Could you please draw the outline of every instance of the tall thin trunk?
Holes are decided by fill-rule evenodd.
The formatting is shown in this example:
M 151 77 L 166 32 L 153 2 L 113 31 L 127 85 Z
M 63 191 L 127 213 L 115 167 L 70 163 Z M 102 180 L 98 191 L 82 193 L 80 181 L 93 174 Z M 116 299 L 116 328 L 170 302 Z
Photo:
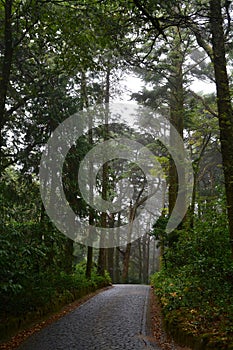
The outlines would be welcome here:
M 211 137 L 211 134 L 205 136 L 203 143 L 198 159 L 196 159 L 196 160 L 193 167 L 193 187 L 191 204 L 189 210 L 188 218 L 189 226 L 192 229 L 194 227 L 194 223 L 195 209 L 197 193 L 198 179 L 200 164 L 201 161 L 204 153 Z
M 98 262 L 98 273 L 103 276 L 105 272 L 107 265 L 107 250 L 108 249 L 104 248 L 105 242 L 105 238 L 103 233 L 101 231 L 100 244 Z M 102 196 L 103 200 L 107 200 L 107 191 L 108 171 L 108 166 L 105 162 L 105 164 L 103 164 L 102 183 Z M 103 228 L 107 228 L 107 213 L 102 211 L 101 216 L 101 227 Z M 105 127 L 104 131 L 104 135 L 106 133 L 107 135 L 107 131 Z
M 123 283 L 128 283 L 128 277 L 129 265 L 130 259 L 131 247 L 131 243 L 128 243 L 126 247 L 126 249 L 124 253 L 123 261 L 123 265 L 122 280 Z
M 230 235 L 232 256 L 233 259 L 233 140 L 233 111 L 231 103 L 231 99 L 228 76 L 226 66 L 225 42 L 225 38 L 223 26 L 223 20 L 221 6 L 221 0 L 210 0 L 210 21 L 212 37 L 213 51 L 213 63 L 215 72 L 215 76 L 217 92 L 217 103 L 219 120 L 220 134 L 221 147 L 223 163 L 223 168 L 225 180 L 225 185 L 227 205 L 228 219 Z
M 120 253 L 118 248 L 116 248 L 115 251 L 115 258 L 114 271 L 114 275 L 113 282 L 116 283 L 120 283 Z
M 143 254 L 143 283 L 147 283 L 148 272 L 147 259 L 147 238 L 145 234 L 142 239 L 142 244 L 143 242 L 142 246 L 143 250 L 142 248 Z
M 156 256 L 156 242 L 154 238 L 153 239 L 153 246 L 152 251 L 153 251 L 152 255 L 152 259 L 151 270 L 153 274 L 156 270 L 157 271 Z
M 81 104 L 82 102 L 81 108 L 82 110 L 89 107 L 87 92 L 86 88 L 87 86 L 86 79 L 86 75 L 84 71 L 82 71 L 81 74 Z M 93 247 L 88 245 L 87 250 L 87 259 L 85 275 L 89 280 L 91 277 L 92 270 L 93 252 Z M 89 175 L 88 173 L 89 178 L 88 180 L 90 188 L 89 193 L 90 200 L 92 203 L 93 195 L 93 181 L 92 177 L 93 175 L 92 162 L 90 162 Z M 92 132 L 93 122 L 91 114 L 89 117 L 88 124 L 88 130 L 89 128 L 88 137 L 88 141 L 91 146 L 93 143 L 93 130 Z M 89 219 L 88 217 L 89 224 L 91 227 L 94 223 L 94 211 L 91 207 L 89 210 Z
M 91 277 L 92 269 L 93 253 L 93 247 L 89 246 L 88 245 L 87 253 L 87 257 L 86 270 L 85 274 L 87 279 L 90 279 Z M 90 222 L 89 223 L 90 225 Z
M 193 180 L 194 180 L 193 183 L 192 196 L 190 208 L 189 213 L 189 226 L 192 230 L 194 227 L 194 221 L 195 207 L 196 203 L 197 185 L 197 178 L 198 174 L 197 171 L 194 171 L 193 174 L 194 175 Z
M 181 40 L 178 29 L 175 31 L 174 45 L 175 43 L 171 57 L 171 65 L 173 69 L 170 79 L 170 118 L 171 124 L 175 127 L 181 138 L 183 138 L 183 127 L 184 105 L 183 77 L 182 65 L 183 67 L 183 56 L 181 46 Z M 173 159 L 170 159 L 169 174 L 169 214 L 171 214 L 174 208 L 176 202 L 179 184 L 178 183 L 178 175 L 175 164 Z M 177 142 L 176 135 L 173 134 L 172 128 L 170 137 L 171 147 L 177 148 L 176 145 Z
M 113 247 L 107 249 L 107 270 L 109 273 L 112 281 L 114 281 L 114 258 L 115 248 Z M 115 219 L 115 215 L 113 214 L 112 213 L 109 219 L 109 227 L 113 228 L 114 226 Z
M 105 238 L 102 232 L 100 239 L 100 245 L 98 261 L 98 273 L 103 276 L 107 265 L 107 252 L 106 248 L 103 247 Z M 102 183 L 102 196 L 103 200 L 107 200 L 108 194 L 108 176 L 109 172 L 108 167 L 108 163 L 104 163 L 106 164 L 103 164 Z M 110 99 L 110 68 L 108 64 L 106 76 L 106 81 L 105 98 L 104 100 L 105 104 L 108 104 Z M 109 132 L 108 125 L 108 109 L 106 106 L 105 123 L 103 133 L 103 137 L 105 141 L 106 139 L 107 141 Z M 103 228 L 107 228 L 107 213 L 102 211 L 101 216 L 101 227 Z
M 149 236 L 147 235 L 145 235 L 142 240 L 143 242 L 143 283 L 147 284 L 148 283 L 149 275 L 149 247 L 150 243 Z
M 114 251 L 115 251 L 114 247 L 112 248 L 108 248 L 107 257 L 107 269 L 111 278 L 112 281 L 114 281 Z
M 114 275 L 114 283 L 119 283 L 120 281 L 120 252 L 118 248 L 116 248 L 115 251 L 115 258 Z M 121 221 L 121 214 L 119 211 L 118 216 L 117 223 L 118 227 L 118 231 L 116 239 L 117 246 L 119 246 L 119 236 Z
M 73 271 L 73 258 L 74 260 L 73 251 L 74 250 L 73 243 L 74 243 L 73 240 L 67 237 L 66 239 L 65 246 L 65 262 L 64 267 L 65 271 L 67 274 L 71 274 Z
M 2 130 L 5 124 L 5 110 L 7 94 L 9 84 L 12 65 L 13 55 L 13 49 L 12 26 L 12 8 L 13 0 L 5 0 L 4 11 L 5 16 L 4 27 L 4 49 L 2 65 L 0 75 L 0 163 L 0 177 L 3 169 L 3 150 L 4 142 L 2 132 Z
M 123 266 L 122 279 L 123 283 L 127 283 L 128 281 L 128 276 L 130 259 L 131 249 L 131 241 L 132 229 L 133 221 L 135 217 L 136 211 L 136 204 L 135 207 L 130 202 L 129 213 L 129 225 L 127 241 L 128 241 L 125 252 L 124 251 L 123 262 Z
M 142 282 L 142 262 L 143 264 L 142 258 L 141 243 L 141 238 L 139 238 L 138 241 L 138 245 L 139 261 L 139 269 L 138 274 L 139 272 L 139 280 L 141 284 Z

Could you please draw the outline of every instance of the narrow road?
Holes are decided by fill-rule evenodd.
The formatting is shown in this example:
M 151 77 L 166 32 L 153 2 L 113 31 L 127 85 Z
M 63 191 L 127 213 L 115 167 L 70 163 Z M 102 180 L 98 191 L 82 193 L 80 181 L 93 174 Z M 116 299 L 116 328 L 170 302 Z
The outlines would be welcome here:
M 28 338 L 17 350 L 110 350 L 117 349 L 134 350 L 153 349 L 160 350 L 160 348 L 150 345 L 147 339 L 147 317 L 149 294 L 149 286 L 137 285 L 114 285 L 114 287 L 103 292 L 97 295 L 70 313 L 44 329 Z

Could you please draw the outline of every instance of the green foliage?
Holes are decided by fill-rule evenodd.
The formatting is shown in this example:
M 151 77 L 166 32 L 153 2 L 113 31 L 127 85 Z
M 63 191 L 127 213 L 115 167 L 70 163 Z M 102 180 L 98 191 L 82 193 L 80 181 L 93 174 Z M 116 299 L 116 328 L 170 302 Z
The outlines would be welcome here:
M 162 305 L 166 321 L 170 323 L 178 322 L 189 332 L 196 335 L 210 334 L 207 336 L 214 341 L 217 336 L 222 339 L 223 344 L 231 339 L 233 329 L 230 325 L 233 319 L 233 264 L 231 256 L 229 237 L 225 216 L 219 213 L 209 212 L 208 220 L 204 221 L 197 221 L 194 231 L 179 231 L 179 240 L 172 247 L 167 249 L 166 258 L 166 266 L 164 265 L 161 271 L 151 277 L 151 281 L 155 288 Z M 211 331 L 215 324 L 215 333 Z
M 109 274 L 106 270 L 104 273 L 104 276 L 102 276 L 98 275 L 97 268 L 98 267 L 94 265 L 92 268 L 92 272 L 91 279 L 90 279 L 87 281 L 96 287 L 102 285 L 104 286 L 105 285 L 111 284 L 111 279 Z M 86 269 L 86 261 L 82 262 L 84 263 L 80 263 L 76 265 L 76 270 L 75 268 L 76 274 L 77 274 L 82 277 L 83 280 L 87 280 L 85 279 Z
M 68 256 L 67 247 L 68 239 L 55 228 L 44 213 L 39 195 L 38 182 L 27 176 L 21 176 L 19 172 L 9 168 L 4 174 L 0 186 L 0 202 L 1 206 L 0 227 L 0 317 L 6 324 L 8 318 L 15 317 L 22 318 L 29 313 L 35 314 L 39 313 L 45 314 L 62 305 L 82 296 L 91 291 L 109 284 L 111 280 L 107 274 L 103 277 L 98 276 L 94 268 L 91 280 L 87 280 L 85 276 L 85 264 L 79 265 L 72 271 L 71 265 L 71 273 L 67 273 L 67 261 L 72 260 L 74 256 Z
M 73 274 L 67 274 L 57 265 L 52 272 L 52 262 L 47 269 L 38 266 L 46 255 L 46 249 L 38 248 L 28 245 L 22 244 L 20 239 L 24 236 L 16 231 L 11 230 L 9 233 L 11 237 L 11 244 L 7 238 L 1 240 L 2 247 L 0 251 L 1 263 L 1 272 L 0 295 L 1 300 L 0 313 L 0 317 L 16 316 L 20 317 L 30 312 L 35 312 L 39 309 L 43 309 L 47 306 L 51 308 L 56 302 L 63 301 L 62 304 L 73 301 L 89 292 L 108 285 L 112 282 L 107 272 L 102 276 L 97 275 L 96 269 L 92 269 L 92 276 L 90 280 L 85 277 L 85 264 L 78 264 Z M 14 238 L 18 238 L 13 246 L 12 242 Z

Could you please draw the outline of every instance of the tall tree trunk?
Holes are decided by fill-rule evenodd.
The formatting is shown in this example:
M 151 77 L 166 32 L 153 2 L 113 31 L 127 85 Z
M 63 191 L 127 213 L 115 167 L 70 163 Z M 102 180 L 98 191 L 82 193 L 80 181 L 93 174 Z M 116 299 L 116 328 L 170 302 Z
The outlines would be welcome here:
M 120 283 L 120 251 L 118 247 L 119 247 L 119 236 L 121 221 L 121 214 L 119 211 L 118 216 L 117 223 L 118 227 L 117 238 L 116 236 L 117 248 L 115 250 L 115 258 L 114 275 L 114 283 Z
M 233 259 L 233 109 L 232 109 L 230 92 L 228 76 L 226 66 L 225 43 L 225 39 L 223 25 L 223 20 L 221 6 L 221 0 L 210 0 L 210 21 L 212 37 L 213 51 L 213 60 L 217 92 L 217 103 L 219 120 L 220 134 L 221 147 L 223 163 L 223 168 L 225 180 L 225 185 L 227 206 L 229 227 L 231 244 L 232 257 Z
M 92 269 L 93 253 L 93 247 L 89 246 L 88 245 L 87 254 L 87 258 L 86 269 L 85 274 L 87 279 L 90 279 L 91 277 Z M 89 223 L 90 225 L 90 220 Z
M 188 216 L 189 226 L 192 230 L 194 226 L 195 207 L 196 203 L 197 190 L 198 184 L 198 179 L 200 164 L 201 161 L 206 148 L 208 144 L 211 137 L 211 134 L 210 134 L 206 136 L 205 136 L 201 150 L 198 158 L 193 164 L 193 184 L 192 197 L 191 204 L 189 210 Z
M 139 238 L 138 240 L 138 244 L 139 260 L 139 280 L 141 284 L 142 282 L 142 269 L 143 269 L 142 265 L 143 261 L 142 258 L 141 243 L 141 238 Z
M 197 186 L 197 182 L 198 172 L 195 170 L 194 169 L 193 176 L 194 174 L 193 179 L 194 180 L 193 183 L 192 196 L 191 203 L 189 211 L 189 226 L 192 230 L 194 227 L 194 222 L 195 206 L 196 202 Z
M 12 64 L 13 54 L 13 50 L 12 27 L 12 8 L 13 0 L 6 0 L 4 6 L 5 17 L 4 26 L 4 49 L 2 65 L 0 75 L 0 163 L 0 178 L 2 172 L 4 168 L 3 159 L 3 150 L 4 142 L 2 132 L 2 130 L 5 124 L 5 110 L 7 94 L 10 78 Z
M 106 248 L 99 248 L 98 264 L 97 262 L 98 267 L 97 270 L 99 275 L 104 276 L 104 275 L 106 268 L 106 257 L 107 259 L 106 252 Z
M 131 247 L 131 243 L 128 243 L 126 247 L 126 249 L 124 253 L 123 260 L 123 264 L 122 281 L 124 283 L 128 283 L 128 277 L 129 265 L 130 259 Z
M 142 241 L 143 239 L 143 283 L 146 284 L 148 283 L 149 275 L 149 246 L 150 242 L 149 235 L 146 234 L 143 238 Z
M 132 229 L 133 221 L 135 217 L 136 213 L 136 206 L 137 202 L 134 207 L 131 202 L 130 204 L 129 211 L 129 224 L 127 241 L 130 243 L 127 243 L 126 249 L 123 256 L 123 263 L 122 282 L 124 283 L 128 283 L 128 275 L 130 258 L 131 248 L 131 241 Z
M 183 138 L 183 128 L 184 106 L 183 76 L 183 70 L 182 72 L 183 62 L 183 55 L 181 45 L 181 40 L 178 28 L 176 30 L 174 40 L 174 46 L 173 51 L 171 55 L 171 65 L 173 69 L 173 72 L 170 77 L 170 118 L 171 124 L 175 127 L 181 138 Z M 178 175 L 174 161 L 170 158 L 169 173 L 169 214 L 171 215 L 175 205 L 177 197 L 178 189 Z M 176 144 L 177 140 L 176 135 L 173 134 L 172 128 L 170 137 L 171 147 L 177 148 Z
M 73 271 L 73 243 L 74 243 L 72 239 L 68 238 L 66 238 L 65 249 L 65 260 L 64 269 L 67 274 L 71 274 Z
M 87 249 L 87 257 L 86 272 L 86 276 L 89 280 L 91 277 L 92 270 L 93 256 L 93 248 L 90 244 Z M 92 203 L 93 197 L 93 180 L 92 176 L 93 172 L 93 165 L 91 162 L 89 172 L 89 192 L 90 200 Z M 89 207 L 89 217 L 88 222 L 89 220 L 89 227 L 94 226 L 94 219 L 95 213 L 93 208 Z M 92 122 L 91 120 L 91 125 L 89 125 L 89 143 L 91 144 L 93 143 L 92 126 Z M 90 236 L 90 231 L 89 234 L 89 241 L 91 237 Z
M 142 246 L 143 250 L 142 248 L 143 254 L 143 282 L 144 284 L 147 283 L 148 272 L 147 259 L 147 238 L 145 234 L 142 239 Z
M 114 253 L 115 249 L 113 248 L 108 248 L 107 253 L 107 269 L 110 275 L 112 281 L 114 281 Z
M 113 247 L 107 249 L 107 271 L 109 272 L 112 282 L 114 281 L 114 258 L 115 248 Z M 109 218 L 109 227 L 113 228 L 114 226 L 115 219 L 115 215 L 113 214 L 111 214 Z
M 156 260 L 156 252 L 157 248 L 156 245 L 156 241 L 154 237 L 153 240 L 153 245 L 152 252 L 153 250 L 152 258 L 152 262 L 151 269 L 153 274 L 156 270 L 157 272 L 158 267 L 157 269 L 158 264 Z
M 81 109 L 83 110 L 89 107 L 87 92 L 86 87 L 87 87 L 86 80 L 86 76 L 85 71 L 81 71 L 81 104 L 82 102 Z M 87 259 L 85 275 L 89 280 L 91 277 L 92 270 L 93 252 L 93 247 L 88 245 L 87 250 Z M 93 195 L 93 181 L 92 177 L 93 175 L 92 162 L 90 162 L 89 175 L 88 173 L 89 178 L 88 182 L 90 187 L 89 194 L 90 200 L 92 203 Z M 93 145 L 93 130 L 92 132 L 93 122 L 91 114 L 89 117 L 88 124 L 88 130 L 89 128 L 88 137 L 88 141 L 90 145 Z M 94 212 L 93 208 L 89 208 L 89 218 L 88 220 L 91 227 L 94 223 Z
M 113 282 L 116 283 L 120 283 L 120 252 L 118 248 L 118 246 L 115 250 L 115 258 L 114 271 L 114 275 Z
M 102 233 L 100 239 L 100 245 L 98 263 L 98 272 L 100 275 L 104 275 L 104 271 L 106 270 L 107 262 L 107 252 L 106 248 L 103 247 L 105 238 Z M 108 163 L 104 163 L 106 164 L 103 164 L 102 187 L 102 196 L 103 200 L 107 200 L 108 194 L 108 173 L 109 175 L 108 167 Z M 110 99 L 110 67 L 108 63 L 106 77 L 106 83 L 105 98 L 104 100 L 105 104 L 108 104 Z M 107 140 L 109 136 L 108 137 L 109 132 L 108 127 L 108 107 L 106 107 L 106 112 L 105 123 L 103 131 L 103 136 L 104 140 Z M 107 228 L 107 213 L 102 211 L 101 216 L 101 227 L 103 228 Z

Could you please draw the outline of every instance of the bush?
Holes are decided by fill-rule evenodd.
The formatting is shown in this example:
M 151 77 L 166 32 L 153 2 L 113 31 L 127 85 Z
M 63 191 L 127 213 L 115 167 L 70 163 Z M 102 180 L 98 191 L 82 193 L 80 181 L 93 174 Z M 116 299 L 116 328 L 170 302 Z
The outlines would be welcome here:
M 155 286 L 155 291 L 161 303 L 166 322 L 174 324 L 180 323 L 186 331 L 196 335 L 206 335 L 211 343 L 218 340 L 217 348 L 220 349 L 228 343 L 233 343 L 233 328 L 232 324 L 233 316 L 233 265 L 230 248 L 229 235 L 225 222 L 220 214 L 214 221 L 212 216 L 212 220 L 208 222 L 198 222 L 192 232 L 183 231 L 179 231 L 179 240 L 171 248 L 167 248 L 165 255 L 166 265 L 164 264 L 162 270 L 151 277 L 151 283 Z M 223 345 L 219 345 L 220 339 L 221 341 Z

